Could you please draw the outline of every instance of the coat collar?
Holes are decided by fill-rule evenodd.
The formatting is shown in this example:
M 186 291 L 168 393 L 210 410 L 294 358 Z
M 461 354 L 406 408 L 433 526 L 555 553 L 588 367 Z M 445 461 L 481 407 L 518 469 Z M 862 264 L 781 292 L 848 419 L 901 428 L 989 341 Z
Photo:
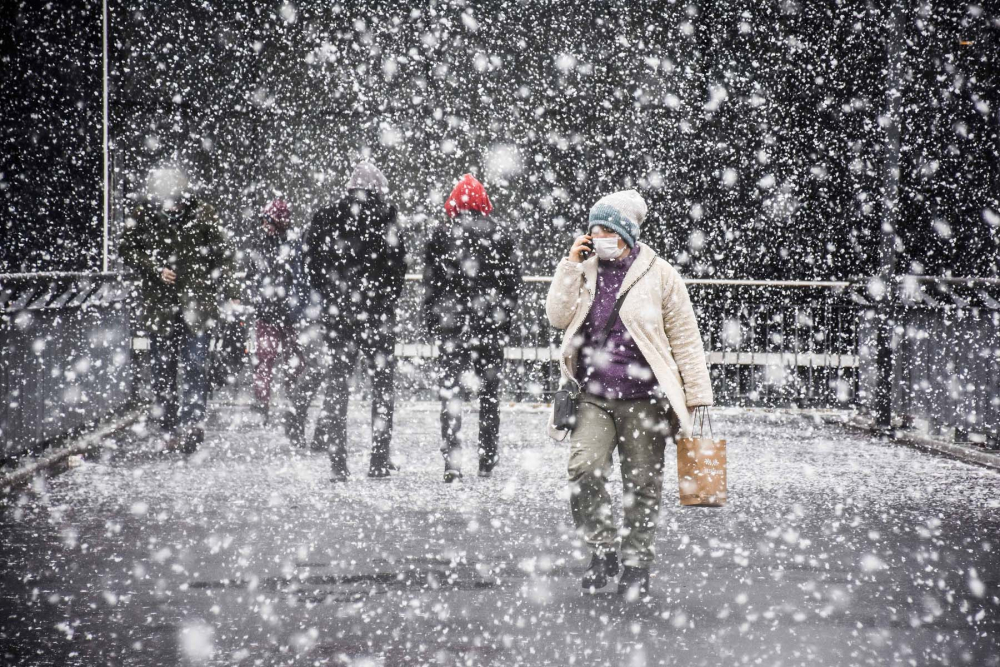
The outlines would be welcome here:
M 623 279 L 618 295 L 628 289 L 639 280 L 657 258 L 655 251 L 645 244 L 639 242 L 639 253 Z M 598 259 L 595 255 L 586 260 L 581 265 L 584 273 L 585 285 L 592 297 L 596 295 L 596 288 Z

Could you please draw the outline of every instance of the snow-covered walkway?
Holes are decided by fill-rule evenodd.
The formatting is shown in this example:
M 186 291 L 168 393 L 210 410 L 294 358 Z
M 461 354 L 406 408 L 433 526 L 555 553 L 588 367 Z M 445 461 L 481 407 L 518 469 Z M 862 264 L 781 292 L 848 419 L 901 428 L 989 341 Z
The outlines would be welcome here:
M 402 472 L 387 482 L 366 478 L 366 405 L 352 406 L 351 482 L 333 486 L 324 456 L 292 449 L 279 431 L 253 425 L 245 409 L 215 405 L 206 444 L 193 457 L 158 453 L 142 435 L 35 487 L 0 500 L 0 663 L 31 665 L 341 665 L 854 665 L 1000 665 L 1000 474 L 853 433 L 805 415 L 729 411 L 716 418 L 717 431 L 729 440 L 729 506 L 723 509 L 680 508 L 676 502 L 675 463 L 670 456 L 651 599 L 630 605 L 611 592 L 583 596 L 578 584 L 588 559 L 569 526 L 564 447 L 544 437 L 545 412 L 518 406 L 503 410 L 502 463 L 491 480 L 470 476 L 457 485 L 442 484 L 436 405 L 413 403 L 400 406 L 394 448 Z M 475 415 L 469 415 L 465 432 L 475 433 Z M 474 452 L 468 450 L 466 468 L 474 472 Z

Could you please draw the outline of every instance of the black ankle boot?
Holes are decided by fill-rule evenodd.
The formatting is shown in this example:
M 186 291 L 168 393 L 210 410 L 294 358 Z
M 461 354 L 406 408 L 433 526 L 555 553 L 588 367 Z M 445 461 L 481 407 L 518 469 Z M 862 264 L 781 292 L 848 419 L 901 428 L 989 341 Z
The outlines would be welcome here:
M 640 599 L 646 597 L 649 592 L 649 585 L 650 577 L 648 568 L 634 567 L 626 565 L 618 585 L 618 595 L 625 595 L 627 599 L 632 600 Z
M 370 465 L 368 473 L 368 477 L 382 479 L 389 478 L 392 470 L 399 470 L 389 460 L 387 457 L 379 455 L 373 454 L 370 460 Z
M 619 571 L 619 565 L 618 554 L 613 550 L 602 555 L 595 553 L 592 557 L 590 564 L 582 580 L 582 588 L 593 591 L 600 589 L 607 585 L 609 579 L 617 575 Z
M 257 416 L 263 426 L 269 425 L 269 404 L 254 403 L 251 407 L 251 412 Z
M 204 441 L 204 430 L 198 426 L 186 428 L 182 433 L 179 440 L 180 450 L 185 454 L 193 454 Z
M 345 448 L 339 447 L 330 450 L 331 472 L 331 481 L 336 482 L 345 482 L 349 476 L 347 464 L 347 454 Z
M 499 454 L 496 452 L 486 452 L 480 449 L 479 460 L 479 466 L 478 475 L 481 477 L 491 477 L 494 469 L 499 462 L 500 458 Z

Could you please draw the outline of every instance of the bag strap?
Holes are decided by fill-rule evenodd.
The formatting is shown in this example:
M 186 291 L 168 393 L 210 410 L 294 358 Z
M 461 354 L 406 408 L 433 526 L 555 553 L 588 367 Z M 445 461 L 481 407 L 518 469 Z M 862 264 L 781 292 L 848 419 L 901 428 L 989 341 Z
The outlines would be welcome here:
M 606 342 L 618 318 L 618 314 L 627 295 L 633 287 L 631 286 L 617 298 L 612 311 L 607 321 L 601 331 L 593 346 L 595 350 L 602 348 Z
M 611 313 L 607 321 L 598 336 L 593 347 L 596 350 L 603 348 L 612 329 L 618 318 L 618 314 L 627 295 L 631 290 L 635 283 L 630 287 L 617 298 Z M 578 390 L 574 397 L 578 395 L 582 391 L 582 387 L 573 377 L 573 381 L 577 386 Z

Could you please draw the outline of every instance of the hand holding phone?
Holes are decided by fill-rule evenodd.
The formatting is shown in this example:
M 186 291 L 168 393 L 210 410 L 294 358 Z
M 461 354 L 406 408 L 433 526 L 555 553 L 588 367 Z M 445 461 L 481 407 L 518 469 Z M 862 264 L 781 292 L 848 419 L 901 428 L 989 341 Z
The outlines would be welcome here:
M 569 259 L 574 262 L 581 262 L 593 254 L 594 250 L 593 246 L 592 237 L 587 233 L 576 238 L 569 254 Z

